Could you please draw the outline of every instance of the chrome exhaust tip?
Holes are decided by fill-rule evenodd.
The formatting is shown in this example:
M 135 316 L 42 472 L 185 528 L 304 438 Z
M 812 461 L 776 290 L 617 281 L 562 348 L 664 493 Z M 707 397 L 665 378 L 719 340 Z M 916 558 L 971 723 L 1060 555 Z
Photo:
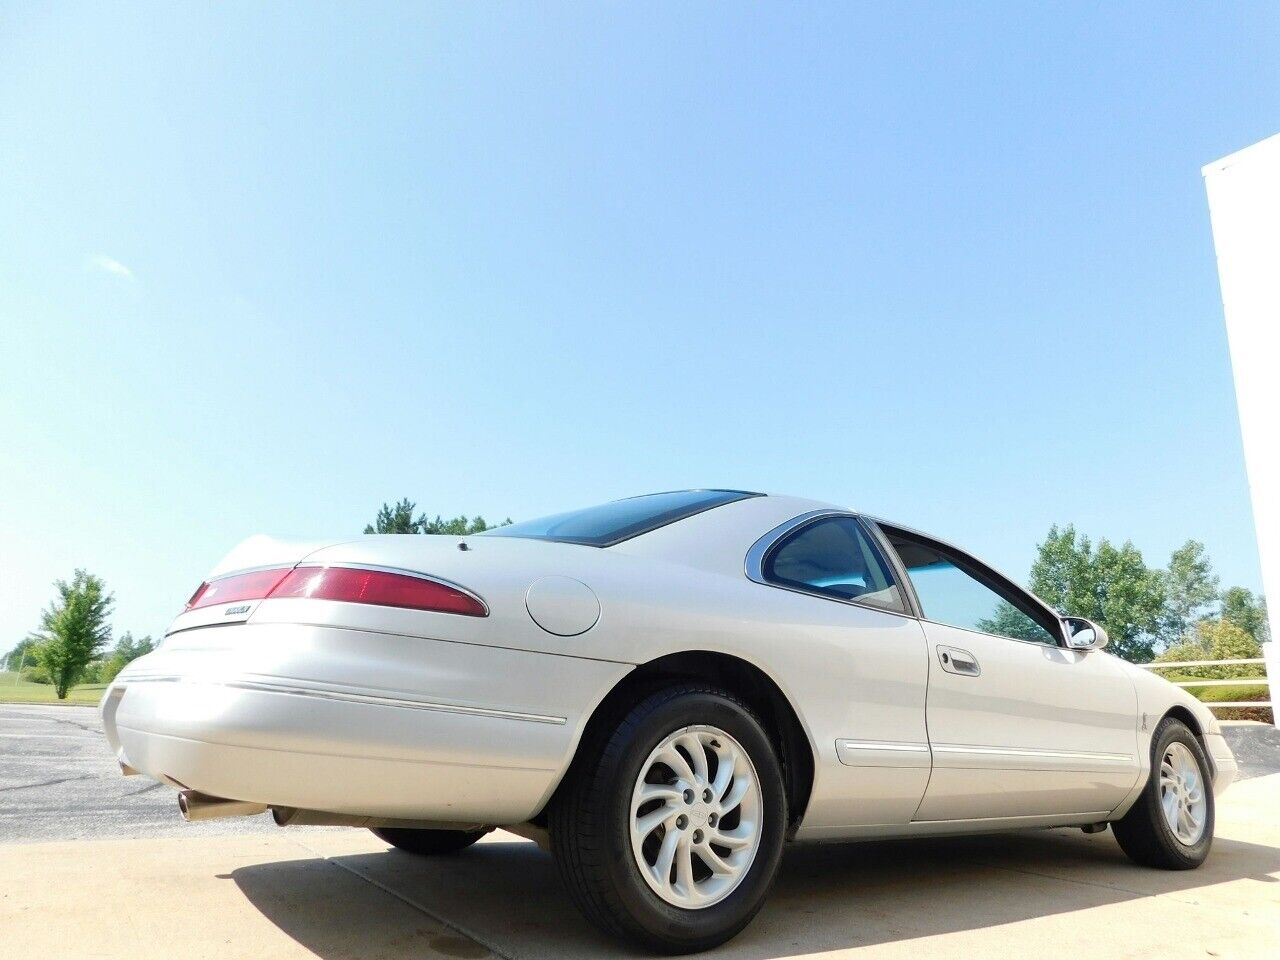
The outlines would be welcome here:
M 193 790 L 181 790 L 178 795 L 178 806 L 184 821 L 193 822 L 241 816 L 251 816 L 266 812 L 267 804 L 262 804 L 209 796 Z

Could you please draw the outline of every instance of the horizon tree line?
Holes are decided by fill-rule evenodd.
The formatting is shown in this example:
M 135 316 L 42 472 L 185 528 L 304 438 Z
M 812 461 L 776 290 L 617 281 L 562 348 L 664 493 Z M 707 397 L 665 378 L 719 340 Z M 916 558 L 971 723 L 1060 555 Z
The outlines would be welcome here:
M 1095 543 L 1071 526 L 1052 526 L 1037 549 L 1026 586 L 1060 613 L 1086 617 L 1100 623 L 1111 637 L 1110 652 L 1132 662 L 1148 662 L 1160 654 L 1162 659 L 1234 659 L 1260 656 L 1260 644 L 1269 638 L 1266 599 L 1239 585 L 1223 589 L 1202 543 L 1189 539 L 1172 553 L 1166 567 L 1149 567 L 1130 540 L 1118 546 L 1104 538 Z M 54 600 L 42 614 L 39 627 L 16 645 L 6 659 L 11 670 L 16 656 L 31 663 L 23 672 L 26 678 L 53 684 L 59 699 L 64 699 L 71 687 L 80 682 L 109 683 L 129 661 L 154 649 L 152 638 L 124 633 L 112 650 L 109 619 L 115 600 L 100 577 L 78 568 L 71 579 L 54 581 Z M 469 535 L 513 522 L 491 525 L 482 516 L 430 517 L 424 512 L 415 515 L 416 504 L 406 498 L 392 504 L 384 503 L 364 534 Z M 1025 621 L 1013 607 L 999 609 L 981 626 L 994 632 L 1015 632 Z M 1213 679 L 1226 668 L 1200 668 L 1198 674 Z M 1245 669 L 1243 675 L 1262 675 Z

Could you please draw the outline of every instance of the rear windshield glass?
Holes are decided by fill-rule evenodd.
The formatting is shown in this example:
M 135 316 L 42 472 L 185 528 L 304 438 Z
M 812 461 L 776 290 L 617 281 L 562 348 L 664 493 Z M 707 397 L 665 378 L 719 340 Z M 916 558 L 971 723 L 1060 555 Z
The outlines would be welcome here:
M 718 490 L 688 490 L 640 496 L 487 530 L 483 535 L 530 538 L 605 547 L 725 504 L 761 495 L 742 491 Z

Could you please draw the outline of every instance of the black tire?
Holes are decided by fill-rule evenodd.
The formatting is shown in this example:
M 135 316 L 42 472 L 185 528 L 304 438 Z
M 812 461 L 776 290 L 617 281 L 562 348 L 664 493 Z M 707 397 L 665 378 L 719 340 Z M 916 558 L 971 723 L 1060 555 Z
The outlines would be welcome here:
M 674 954 L 705 950 L 729 940 L 747 926 L 763 904 L 779 867 L 787 823 L 787 802 L 780 763 L 764 726 L 747 705 L 721 688 L 686 681 L 653 692 L 628 711 L 615 726 L 582 745 L 575 763 L 549 809 L 550 842 L 561 875 L 581 913 L 604 931 L 653 951 Z M 759 787 L 761 818 L 759 847 L 737 886 L 719 901 L 702 908 L 688 909 L 673 905 L 656 894 L 642 876 L 630 844 L 631 794 L 649 754 L 669 735 L 693 725 L 711 725 L 736 740 L 754 766 Z
M 400 828 L 370 828 L 371 832 L 387 843 L 400 850 L 419 855 L 445 855 L 458 853 L 481 839 L 488 831 L 462 831 Z
M 1171 870 L 1194 869 L 1204 862 L 1212 845 L 1215 813 L 1212 776 L 1202 745 L 1187 726 L 1173 717 L 1165 717 L 1153 733 L 1151 753 L 1151 770 L 1148 782 L 1142 793 L 1126 815 L 1112 824 L 1114 834 L 1123 851 L 1136 863 L 1145 866 Z M 1202 789 L 1207 802 L 1202 832 L 1197 843 L 1188 845 L 1178 838 L 1167 821 L 1161 805 L 1160 768 L 1169 746 L 1179 742 L 1190 752 L 1199 769 Z

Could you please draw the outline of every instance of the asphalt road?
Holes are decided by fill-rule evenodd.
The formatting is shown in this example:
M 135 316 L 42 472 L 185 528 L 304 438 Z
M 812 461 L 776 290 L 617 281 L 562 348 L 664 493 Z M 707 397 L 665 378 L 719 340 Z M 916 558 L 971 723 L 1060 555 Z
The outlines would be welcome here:
M 235 818 L 190 824 L 180 820 L 175 791 L 143 776 L 122 777 L 103 735 L 96 709 L 84 707 L 0 704 L 0 843 L 52 840 L 176 836 L 191 837 L 279 831 L 269 817 Z M 1280 772 L 1280 730 L 1256 725 L 1227 727 L 1227 736 L 1241 764 L 1242 778 Z M 345 829 L 290 827 L 290 831 Z
M 1280 772 L 1280 729 L 1267 725 L 1242 723 L 1224 726 L 1224 734 L 1240 766 L 1239 779 L 1246 779 Z
M 123 778 L 107 743 L 95 708 L 85 707 L 0 704 L 0 843 L 111 838 L 180 836 L 189 837 L 279 831 L 269 817 L 237 818 L 190 824 L 180 819 L 174 790 L 142 776 Z M 289 827 L 299 830 L 342 829 Z

